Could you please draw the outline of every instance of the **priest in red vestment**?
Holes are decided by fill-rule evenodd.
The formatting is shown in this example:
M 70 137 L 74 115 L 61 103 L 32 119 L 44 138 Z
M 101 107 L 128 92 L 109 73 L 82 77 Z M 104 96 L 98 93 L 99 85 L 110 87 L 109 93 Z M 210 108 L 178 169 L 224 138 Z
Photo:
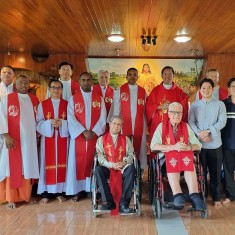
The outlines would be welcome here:
M 38 98 L 28 92 L 29 86 L 29 78 L 23 75 L 19 75 L 16 80 L 16 85 L 17 93 L 12 93 L 2 98 L 0 105 L 0 134 L 2 134 L 4 138 L 4 142 L 2 150 L 0 154 L 0 201 L 7 201 L 8 203 L 7 207 L 12 209 L 16 207 L 15 202 L 25 201 L 28 202 L 30 201 L 32 186 L 32 179 L 36 179 L 39 177 L 36 132 L 36 124 L 35 119 L 37 106 L 39 102 Z
M 96 145 L 96 151 L 98 155 L 99 166 L 96 167 L 95 173 L 101 193 L 103 204 L 100 209 L 103 210 L 113 210 L 110 212 L 114 215 L 119 213 L 123 214 L 128 214 L 133 212 L 133 208 L 129 208 L 134 182 L 135 174 L 135 168 L 133 164 L 134 150 L 130 139 L 120 133 L 123 123 L 122 116 L 116 115 L 111 118 L 110 123 L 110 128 L 109 133 L 107 133 L 98 139 Z M 110 183 L 106 182 L 109 178 Z
M 194 163 L 194 158 L 193 151 L 200 150 L 202 145 L 201 144 L 188 124 L 182 121 L 183 111 L 183 106 L 177 102 L 172 102 L 168 107 L 168 119 L 159 124 L 157 128 L 154 133 L 151 143 L 150 147 L 152 151 L 156 150 L 164 152 L 166 163 L 167 175 L 169 183 L 173 193 L 174 201 L 174 206 L 178 209 L 183 209 L 185 203 L 185 199 L 180 186 L 180 172 L 184 170 L 184 175 L 188 188 L 189 192 L 189 196 L 191 200 L 193 208 L 202 211 L 206 209 L 204 201 L 201 198 L 198 192 L 198 188 L 195 168 Z
M 80 89 L 80 87 L 78 83 L 73 80 L 72 79 L 71 77 L 73 73 L 73 65 L 68 62 L 64 61 L 59 64 L 59 74 L 60 76 L 59 81 L 61 81 L 63 85 L 63 87 L 62 98 L 68 101 L 71 96 L 77 93 Z M 47 90 L 46 99 L 50 97 L 50 93 L 49 90 Z
M 50 93 L 50 97 L 39 104 L 36 117 L 37 123 L 37 130 L 41 135 L 40 162 L 40 176 L 38 184 L 38 188 L 37 193 L 42 195 L 42 198 L 39 203 L 42 204 L 47 204 L 49 199 L 53 198 L 57 198 L 61 202 L 65 201 L 63 194 L 66 190 L 67 157 L 68 153 L 69 137 L 68 127 L 67 120 L 67 106 L 68 102 L 60 97 L 63 90 L 63 84 L 58 80 L 50 80 L 48 85 Z
M 97 138 L 104 133 L 106 125 L 106 111 L 104 102 L 102 97 L 92 91 L 92 77 L 90 73 L 85 72 L 80 75 L 80 91 L 70 98 L 68 105 L 68 125 L 70 136 L 70 141 L 68 163 L 68 169 L 66 177 L 66 195 L 76 195 L 72 200 L 77 201 L 86 192 L 90 192 L 90 180 L 91 170 L 95 152 L 95 147 Z
M 178 102 L 182 104 L 183 108 L 183 113 L 182 120 L 187 122 L 188 114 L 188 97 L 186 93 L 173 82 L 174 75 L 175 73 L 173 67 L 167 66 L 162 69 L 161 74 L 163 81 L 162 83 L 153 89 L 148 98 L 146 104 L 146 108 L 147 120 L 149 131 L 150 137 L 150 143 L 154 132 L 159 124 L 164 121 L 168 119 L 168 107 L 171 102 Z
M 146 126 L 146 117 L 145 108 L 147 95 L 144 88 L 136 84 L 138 77 L 138 70 L 135 68 L 128 68 L 126 78 L 128 82 L 123 85 L 115 92 L 114 99 L 109 115 L 108 120 L 114 115 L 122 115 L 124 121 L 122 129 L 122 133 L 126 136 L 133 137 L 133 144 L 137 159 L 140 160 L 141 168 L 144 169 L 147 165 L 147 154 L 146 131 L 147 127 Z
M 114 93 L 114 89 L 109 85 L 110 78 L 110 74 L 109 72 L 104 70 L 100 70 L 98 73 L 98 80 L 99 84 L 94 85 L 93 88 L 93 92 L 94 92 L 100 95 L 104 100 L 107 113 L 108 116 L 113 100 Z

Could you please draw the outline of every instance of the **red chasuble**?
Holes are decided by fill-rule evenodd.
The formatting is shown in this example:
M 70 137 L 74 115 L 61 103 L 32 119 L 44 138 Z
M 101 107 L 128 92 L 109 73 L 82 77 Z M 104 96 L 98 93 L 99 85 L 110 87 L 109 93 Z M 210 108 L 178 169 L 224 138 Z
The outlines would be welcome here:
M 133 136 L 133 144 L 136 154 L 136 155 L 139 160 L 140 155 L 140 151 L 142 139 L 144 122 L 145 102 L 146 94 L 145 89 L 139 86 L 138 85 L 137 98 L 137 106 L 136 111 L 137 109 L 134 129 L 134 133 L 132 133 L 132 129 L 131 110 L 131 100 L 129 87 L 127 83 L 120 87 L 120 94 L 121 110 L 121 114 L 123 117 L 124 121 L 122 131 L 125 136 L 129 136 L 129 137 Z
M 165 89 L 162 82 L 161 84 L 154 88 L 150 94 L 147 100 L 146 105 L 146 111 L 148 126 L 150 134 L 150 143 L 152 138 L 152 137 L 157 127 L 161 122 L 169 120 L 168 119 L 168 114 L 167 110 L 161 110 L 157 109 L 159 105 L 160 105 L 166 102 L 172 103 L 173 102 L 178 102 L 182 104 L 183 108 L 183 115 L 182 120 L 186 122 L 188 117 L 188 97 L 186 93 L 174 83 L 170 90 Z
M 218 99 L 221 100 L 221 101 L 226 99 L 227 97 L 228 99 L 228 91 L 225 89 L 221 87 L 219 87 L 219 95 Z M 199 91 L 199 100 L 203 99 L 202 98 L 202 96 L 200 90 Z
M 10 177 L 10 184 L 12 189 L 21 187 L 23 186 L 22 175 L 22 154 L 21 149 L 20 128 L 20 105 L 18 95 L 18 93 L 12 93 L 8 95 L 8 133 L 12 138 L 16 140 L 15 148 L 9 151 L 9 155 Z M 38 98 L 32 94 L 28 93 L 28 97 L 29 96 L 32 103 L 32 107 L 27 107 L 33 109 L 34 113 L 34 116 L 36 116 L 36 108 L 39 102 Z
M 79 90 L 80 92 L 80 85 L 71 79 L 71 89 L 72 95 L 76 94 Z
M 85 140 L 83 134 L 81 134 L 76 138 L 75 143 L 76 165 L 76 172 L 77 180 L 82 180 L 90 176 L 92 164 L 94 157 L 96 141 L 97 141 L 97 137 L 95 134 L 93 138 L 88 141 Z M 93 92 L 92 91 L 91 110 L 91 124 L 89 128 L 86 128 L 85 106 L 83 97 L 81 92 L 77 92 L 73 97 L 74 103 L 74 113 L 77 120 L 83 125 L 85 129 L 92 130 L 96 124 L 99 120 L 101 114 L 101 110 L 102 98 L 97 94 Z M 87 142 L 87 147 L 86 145 Z
M 104 98 L 106 110 L 107 112 L 107 116 L 109 112 L 113 101 L 114 91 L 114 90 L 111 86 L 107 86 L 106 91 L 104 97 L 103 96 L 102 92 L 101 88 L 102 89 L 100 85 L 98 84 L 93 86 L 93 92 L 97 93 L 99 95 Z
M 189 171 L 194 171 L 194 158 L 193 151 L 171 151 L 165 153 L 166 163 L 167 172 L 170 173 L 174 172 Z M 165 122 L 163 122 L 162 131 L 162 144 L 165 145 L 173 145 L 177 143 L 178 142 L 182 142 L 186 144 L 187 145 L 189 144 L 188 139 L 189 139 L 187 125 L 185 122 L 180 122 L 177 127 L 178 129 L 177 133 L 176 138 L 174 137 L 173 130 L 172 126 L 169 120 Z
M 67 151 L 67 137 L 61 137 L 58 129 L 58 133 L 57 142 L 57 147 L 56 144 L 56 140 L 55 129 L 52 137 L 45 137 L 45 159 L 46 185 L 50 185 L 58 183 L 65 182 L 66 173 Z M 44 118 L 46 120 L 54 119 L 54 110 L 51 98 L 48 99 L 42 102 L 42 106 L 43 110 Z M 67 120 L 67 106 L 68 102 L 66 100 L 60 99 L 58 116 L 57 118 L 65 120 Z M 57 152 L 57 160 L 56 158 L 56 151 Z
M 112 137 L 109 132 L 102 137 L 104 152 L 107 159 L 110 162 L 116 163 L 117 162 L 123 162 L 123 158 L 125 157 L 126 153 L 126 137 L 120 134 L 118 134 L 117 142 L 116 143 L 116 148 L 114 145 Z M 119 211 L 119 205 L 122 195 L 122 175 L 121 171 L 117 170 L 115 170 L 111 168 L 110 171 L 110 189 L 114 199 L 116 205 L 116 209 L 111 212 L 112 215 L 117 215 Z

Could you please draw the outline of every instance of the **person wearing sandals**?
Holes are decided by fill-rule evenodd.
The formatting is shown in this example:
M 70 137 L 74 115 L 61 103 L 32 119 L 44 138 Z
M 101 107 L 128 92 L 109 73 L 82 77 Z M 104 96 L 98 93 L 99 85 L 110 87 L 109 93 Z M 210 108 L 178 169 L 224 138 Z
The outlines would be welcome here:
M 191 129 L 188 124 L 182 121 L 183 111 L 183 107 L 179 102 L 174 102 L 169 105 L 168 110 L 168 115 L 169 119 L 159 124 L 157 128 L 154 133 L 151 143 L 150 147 L 152 151 L 160 151 L 164 153 L 166 161 L 166 165 L 168 180 L 173 193 L 174 202 L 173 200 L 175 209 L 183 209 L 185 204 L 185 199 L 180 186 L 180 172 L 184 170 L 184 176 L 187 184 L 192 205 L 194 209 L 201 211 L 205 210 L 206 206 L 204 202 L 201 198 L 198 189 L 196 173 L 194 163 L 194 158 L 193 151 L 197 151 L 201 149 L 201 144 Z

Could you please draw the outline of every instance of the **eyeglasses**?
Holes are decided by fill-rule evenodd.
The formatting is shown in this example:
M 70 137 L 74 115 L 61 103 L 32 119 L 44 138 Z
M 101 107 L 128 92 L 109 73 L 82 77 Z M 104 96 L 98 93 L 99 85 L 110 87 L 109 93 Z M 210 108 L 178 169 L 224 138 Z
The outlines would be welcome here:
M 173 115 L 179 115 L 179 116 L 183 114 L 183 112 L 175 111 L 167 111 Z
M 52 90 L 62 90 L 62 87 L 55 87 L 53 86 L 49 88 Z

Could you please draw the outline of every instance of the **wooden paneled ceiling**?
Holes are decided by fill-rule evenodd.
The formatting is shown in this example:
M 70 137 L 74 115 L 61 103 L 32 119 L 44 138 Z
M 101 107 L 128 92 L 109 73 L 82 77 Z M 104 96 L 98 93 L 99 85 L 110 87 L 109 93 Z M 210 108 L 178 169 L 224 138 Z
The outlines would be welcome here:
M 35 51 L 39 53 L 43 53 L 47 51 L 50 53 L 73 53 L 84 54 L 90 57 L 112 57 L 118 56 L 114 48 L 118 48 L 120 57 L 186 57 L 195 56 L 192 50 L 196 50 L 196 56 L 205 56 L 211 53 L 235 53 L 235 0 L 0 0 L 0 53 L 29 52 Z M 125 41 L 118 43 L 113 43 L 108 41 L 106 36 L 116 30 L 120 30 L 126 37 Z M 141 44 L 141 35 L 157 35 L 157 45 L 144 48 Z M 187 33 L 193 38 L 187 43 L 176 43 L 173 39 L 176 34 L 183 31 Z

